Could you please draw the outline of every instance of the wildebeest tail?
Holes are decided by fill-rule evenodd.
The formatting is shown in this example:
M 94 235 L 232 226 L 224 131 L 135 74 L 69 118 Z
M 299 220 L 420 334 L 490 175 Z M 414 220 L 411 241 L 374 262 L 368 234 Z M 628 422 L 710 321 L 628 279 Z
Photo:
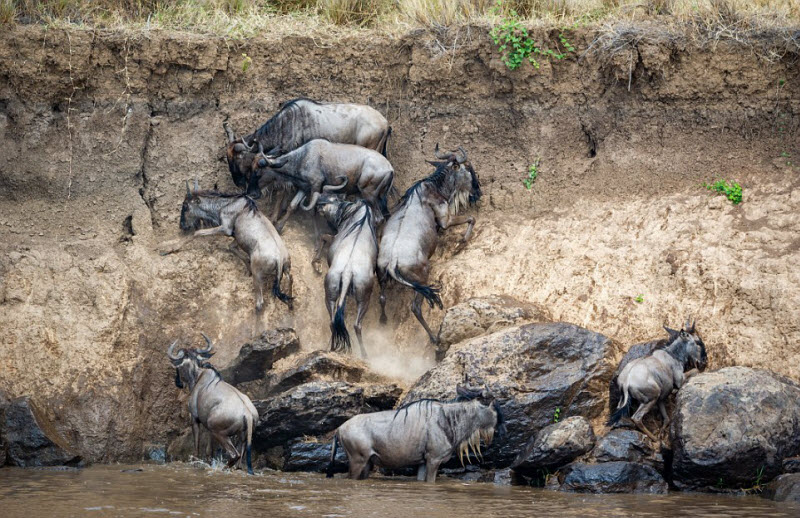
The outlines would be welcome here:
M 425 285 L 405 279 L 399 271 L 397 265 L 393 270 L 389 270 L 391 277 L 400 283 L 411 288 L 425 298 L 431 307 L 437 306 L 441 309 L 443 309 L 443 304 L 439 295 L 440 289 L 432 286 Z
M 331 478 L 334 476 L 335 460 L 337 451 L 338 443 L 338 430 L 334 435 L 332 440 L 332 444 L 331 453 L 329 464 L 326 470 L 326 478 Z
M 389 184 L 378 199 L 378 203 L 379 209 L 383 218 L 387 218 L 390 216 L 390 212 L 388 208 L 388 198 L 392 193 L 394 191 L 396 197 L 397 192 L 394 186 L 393 180 L 394 176 L 393 172 L 389 175 L 388 180 Z
M 252 444 L 252 437 L 254 425 L 254 420 L 252 415 L 248 411 L 245 417 L 245 419 L 247 437 L 246 448 L 246 462 L 247 466 L 248 474 L 253 474 L 251 454 Z
M 275 277 L 272 289 L 272 293 L 274 297 L 285 303 L 289 306 L 289 309 L 292 309 L 292 304 L 293 297 L 290 296 L 282 292 L 280 287 L 280 283 L 283 276 L 283 263 L 279 260 L 277 267 L 277 271 Z
M 620 402 L 618 406 L 616 411 L 611 415 L 607 423 L 607 426 L 612 426 L 617 424 L 621 419 L 630 415 L 631 403 L 626 387 L 622 389 L 623 394 L 623 398 Z
M 332 340 L 331 347 L 331 351 L 349 351 L 351 346 L 349 334 L 346 327 L 345 316 L 346 299 L 352 279 L 352 273 L 346 270 L 340 279 L 339 294 L 336 305 L 336 310 L 331 325 Z
M 390 125 L 386 133 L 383 137 L 382 141 L 380 145 L 381 149 L 380 150 L 381 154 L 385 157 L 387 157 L 387 146 L 390 135 L 391 137 L 392 129 Z

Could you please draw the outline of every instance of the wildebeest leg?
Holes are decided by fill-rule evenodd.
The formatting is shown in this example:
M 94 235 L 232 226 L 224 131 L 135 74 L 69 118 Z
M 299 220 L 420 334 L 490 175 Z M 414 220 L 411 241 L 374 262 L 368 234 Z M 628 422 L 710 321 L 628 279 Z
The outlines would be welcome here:
M 464 244 L 470 239 L 473 229 L 475 222 L 475 218 L 472 216 L 466 215 L 468 216 L 456 216 L 450 217 L 448 223 L 447 228 L 460 225 L 467 224 L 468 226 L 463 236 L 462 235 L 461 243 Z
M 319 267 L 319 262 L 321 258 L 325 245 L 330 245 L 333 238 L 333 236 L 329 234 L 322 234 L 317 241 L 317 245 L 316 247 L 314 256 L 312 260 L 312 265 L 314 269 L 317 274 L 321 274 L 321 270 Z
M 655 435 L 646 428 L 642 421 L 644 417 L 653 407 L 656 403 L 656 398 L 645 403 L 642 403 L 632 417 L 632 419 L 636 426 L 652 440 L 655 442 L 659 442 Z
M 280 233 L 282 233 L 282 230 L 288 219 L 291 215 L 298 207 L 305 197 L 304 191 L 298 191 L 295 195 L 290 204 L 286 212 L 281 219 L 277 222 L 276 226 L 276 230 Z
M 415 293 L 415 295 L 411 305 L 412 312 L 428 334 L 430 339 L 431 343 L 438 345 L 439 341 L 437 337 L 433 334 L 430 328 L 427 323 L 423 317 L 422 312 L 422 304 L 423 296 L 419 293 Z
M 384 326 L 387 322 L 387 318 L 385 310 L 386 300 L 385 290 L 387 281 L 388 281 L 385 271 L 384 274 L 378 276 L 380 291 L 379 301 L 381 308 L 380 323 Z
M 192 422 L 192 431 L 194 443 L 194 453 L 195 457 L 199 458 L 199 424 L 197 420 L 193 419 Z
M 665 402 L 661 399 L 658 403 L 660 412 L 662 416 L 663 420 L 663 424 L 659 433 L 660 437 L 665 431 L 670 423 L 670 419 L 669 415 L 665 406 Z
M 426 466 L 427 465 L 423 464 L 418 467 L 417 476 L 417 480 L 420 481 L 424 481 L 426 478 Z
M 369 459 L 364 459 L 359 456 L 355 455 L 349 459 L 349 478 L 354 479 L 360 479 L 362 474 L 367 466 Z
M 226 436 L 216 433 L 212 434 L 216 440 L 221 444 L 222 444 L 226 451 L 231 457 L 228 462 L 228 468 L 233 467 L 238 460 L 240 456 L 238 451 L 235 447 L 230 437 Z
M 359 344 L 362 356 L 365 360 L 368 357 L 363 343 L 362 334 L 362 321 L 368 309 L 372 290 L 372 286 L 371 284 L 363 290 L 356 290 L 355 294 L 357 305 L 358 306 L 356 320 L 354 326 L 355 331 Z
M 368 458 L 358 478 L 359 480 L 363 480 L 369 477 L 373 467 L 373 463 L 372 458 Z
M 284 190 L 273 187 L 274 196 L 273 203 L 273 209 L 270 217 L 270 221 L 275 222 L 279 219 L 282 213 L 284 202 L 287 196 Z
M 264 303 L 263 290 L 264 280 L 263 275 L 261 271 L 254 271 L 252 276 L 252 280 L 256 296 L 256 311 L 261 312 L 263 308 Z
M 437 475 L 438 470 L 440 465 L 446 459 L 439 457 L 428 457 L 426 460 L 426 474 L 425 481 L 431 483 L 435 482 Z
M 248 275 L 253 275 L 250 266 L 250 260 L 248 255 L 243 251 L 239 247 L 235 240 L 231 242 L 228 248 L 230 252 L 231 252 L 238 257 L 243 261 L 246 267 Z
M 291 273 L 291 267 L 290 263 L 283 263 L 283 272 L 287 279 L 287 289 L 286 293 L 290 299 L 287 304 L 288 310 L 293 310 L 293 277 Z

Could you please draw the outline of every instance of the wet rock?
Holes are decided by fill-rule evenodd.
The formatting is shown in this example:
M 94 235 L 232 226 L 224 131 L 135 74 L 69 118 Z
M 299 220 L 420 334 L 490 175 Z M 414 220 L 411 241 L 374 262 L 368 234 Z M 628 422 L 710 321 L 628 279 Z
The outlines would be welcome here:
M 528 322 L 546 322 L 551 320 L 549 312 L 545 309 L 533 304 L 520 302 L 508 296 L 502 295 L 491 295 L 493 296 L 473 298 L 449 308 L 445 313 L 439 333 L 440 343 L 436 352 L 438 361 L 442 359 L 451 345 L 481 335 L 499 330 L 503 328 Z
M 295 441 L 289 444 L 285 451 L 285 460 L 282 468 L 284 471 L 325 472 L 329 464 L 331 451 L 331 440 L 325 441 L 318 439 L 309 441 L 305 440 Z M 334 467 L 334 472 L 341 473 L 348 471 L 348 464 L 346 452 L 341 446 L 338 447 Z
M 444 360 L 420 378 L 404 398 L 404 403 L 423 398 L 453 399 L 456 385 L 463 382 L 467 375 L 468 384 L 487 387 L 497 397 L 506 420 L 507 434 L 484 452 L 484 456 L 491 467 L 508 467 L 537 431 L 551 424 L 555 409 L 560 407 L 562 415 L 581 416 L 591 419 L 600 415 L 605 407 L 607 385 L 614 367 L 610 360 L 619 350 L 619 344 L 606 337 L 571 324 L 553 323 L 549 324 L 527 324 L 506 329 L 492 334 L 471 339 L 453 346 Z
M 592 458 L 599 462 L 623 461 L 653 463 L 661 459 L 659 454 L 658 459 L 650 441 L 643 433 L 633 430 L 615 429 L 599 439 L 592 453 Z
M 770 483 L 766 484 L 761 494 L 765 498 L 776 501 L 783 502 L 800 502 L 800 473 L 790 473 L 781 475 Z
M 655 350 L 661 347 L 665 347 L 668 343 L 666 338 L 632 345 L 625 354 L 618 364 L 614 372 L 611 380 L 609 384 L 609 409 L 612 411 L 617 408 L 620 396 L 619 391 L 619 387 L 617 384 L 617 379 L 623 368 L 632 360 L 650 355 Z M 634 406 L 632 411 L 635 411 L 635 407 L 638 407 L 638 403 L 634 401 Z
M 331 352 L 318 350 L 305 354 L 301 354 L 285 359 L 277 365 L 260 380 L 245 384 L 239 387 L 253 398 L 262 399 L 275 395 L 312 381 L 341 381 L 356 383 L 367 380 L 379 380 L 369 373 L 367 364 L 354 358 Z
M 71 451 L 66 442 L 55 429 L 52 425 L 47 422 L 33 404 L 28 397 L 21 397 L 12 401 L 4 408 L 2 417 L 5 441 L 7 445 L 7 461 L 9 465 L 22 467 L 39 466 L 78 465 L 81 461 L 81 457 Z
M 668 485 L 661 475 L 652 467 L 644 464 L 621 461 L 594 464 L 580 463 L 574 463 L 566 467 L 557 477 L 558 489 L 562 491 L 569 491 L 595 493 L 649 493 L 664 494 L 668 492 Z
M 242 346 L 236 359 L 234 359 L 230 366 L 222 371 L 223 378 L 229 383 L 234 385 L 255 380 L 262 379 L 275 362 L 298 352 L 301 346 L 295 330 L 287 328 L 280 328 L 263 332 L 260 337 Z
M 492 471 L 492 482 L 497 485 L 502 485 L 507 486 L 511 485 L 514 477 L 511 468 L 506 468 Z
M 784 459 L 782 465 L 783 471 L 786 473 L 800 473 L 800 457 L 792 457 Z
M 358 414 L 393 408 L 403 391 L 395 384 L 371 385 L 366 388 L 345 382 L 314 381 L 299 386 L 268 399 L 254 401 L 260 417 L 254 436 L 254 444 L 260 449 L 283 444 L 291 440 L 304 436 L 321 436 L 335 429 L 351 417 Z
M 543 428 L 530 442 L 515 460 L 512 466 L 515 472 L 524 476 L 539 476 L 539 474 L 554 471 L 590 451 L 595 443 L 595 436 L 589 421 L 583 417 L 574 416 Z
M 144 459 L 157 463 L 162 464 L 166 462 L 166 450 L 163 445 L 150 443 L 145 443 L 143 446 L 143 455 Z
M 165 460 L 169 462 L 180 461 L 188 461 L 194 454 L 194 445 L 191 427 L 186 427 L 176 438 L 169 442 L 165 454 Z M 215 452 L 210 451 L 210 444 L 211 438 L 210 434 L 201 424 L 200 429 L 200 435 L 198 456 L 202 458 L 210 459 Z
M 741 367 L 728 367 L 717 371 L 700 374 L 691 378 L 678 393 L 676 407 L 670 432 L 674 454 L 672 469 L 675 484 L 680 488 L 727 487 L 750 487 L 761 474 L 762 480 L 769 481 L 781 472 L 783 459 L 800 454 L 800 386 L 788 379 L 767 371 Z
M 5 410 L 9 403 L 8 399 L 3 391 L 0 391 L 0 469 L 6 464 L 7 454 L 7 443 L 5 437 L 5 420 L 4 416 Z

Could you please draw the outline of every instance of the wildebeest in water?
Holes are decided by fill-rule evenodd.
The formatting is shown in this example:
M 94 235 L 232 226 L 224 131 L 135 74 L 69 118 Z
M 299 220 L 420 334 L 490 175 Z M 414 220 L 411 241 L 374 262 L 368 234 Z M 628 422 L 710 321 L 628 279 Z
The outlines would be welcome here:
M 466 152 L 461 147 L 458 152 L 439 153 L 437 144 L 435 154 L 445 161 L 429 162 L 437 168 L 434 173 L 412 185 L 403 196 L 385 225 L 380 243 L 377 265 L 380 286 L 381 322 L 386 323 L 385 304 L 385 289 L 390 278 L 416 292 L 410 308 L 427 333 L 432 343 L 438 343 L 438 338 L 431 330 L 422 315 L 421 306 L 424 297 L 432 308 L 435 304 L 442 309 L 442 302 L 437 288 L 428 285 L 430 269 L 430 258 L 438 245 L 438 230 L 464 224 L 468 225 L 462 239 L 462 244 L 467 242 L 471 235 L 475 221 L 474 216 L 457 216 L 461 208 L 478 201 L 481 195 L 479 179 L 467 158 Z
M 279 156 L 271 156 L 261 153 L 256 157 L 253 167 L 253 177 L 269 178 L 270 182 L 276 181 L 291 182 L 297 191 L 285 214 L 275 225 L 280 232 L 289 217 L 299 205 L 306 211 L 313 209 L 322 193 L 335 191 L 344 194 L 357 194 L 368 203 L 381 218 L 388 216 L 387 198 L 393 187 L 394 171 L 390 162 L 378 152 L 354 145 L 333 143 L 320 139 L 316 139 L 289 153 Z M 261 191 L 249 189 L 248 194 Z M 305 198 L 306 204 L 300 205 Z
M 377 251 L 376 223 L 370 205 L 363 200 L 348 202 L 327 193 L 320 197 L 317 207 L 319 211 L 337 231 L 336 236 L 322 235 L 313 262 L 318 261 L 325 242 L 330 242 L 328 253 L 329 268 L 324 280 L 326 303 L 331 321 L 331 350 L 350 352 L 350 340 L 345 321 L 345 308 L 347 295 L 352 293 L 357 305 L 357 314 L 354 327 L 363 358 L 367 357 L 362 338 L 362 321 L 367 311 L 374 282 Z
M 610 418 L 608 423 L 611 427 L 629 415 L 633 400 L 638 401 L 640 405 L 631 418 L 637 428 L 656 442 L 658 438 L 646 428 L 642 421 L 646 414 L 657 404 L 663 419 L 663 424 L 659 434 L 665 431 L 670 421 L 665 402 L 674 389 L 680 389 L 688 378 L 705 368 L 707 361 L 706 348 L 695 328 L 695 323 L 687 319 L 683 329 L 679 331 L 664 327 L 669 335 L 668 343 L 665 347 L 654 350 L 651 355 L 632 360 L 622 370 L 617 380 L 621 397 L 617 408 Z
M 324 139 L 335 143 L 352 144 L 375 150 L 386 156 L 386 148 L 391 129 L 386 119 L 377 110 L 365 105 L 342 103 L 323 103 L 303 98 L 298 98 L 282 104 L 278 112 L 254 133 L 238 138 L 226 122 L 224 126 L 228 140 L 226 156 L 233 181 L 239 187 L 243 189 L 251 183 L 251 193 L 259 181 L 251 178 L 251 168 L 254 156 L 260 144 L 268 155 L 278 156 L 294 150 L 314 139 Z
M 268 219 L 260 212 L 252 199 L 243 194 L 224 194 L 213 191 L 201 191 L 195 180 L 194 190 L 190 189 L 187 181 L 185 199 L 183 203 L 180 219 L 180 228 L 184 231 L 190 231 L 204 225 L 211 225 L 211 228 L 198 229 L 188 238 L 177 244 L 169 243 L 162 246 L 162 255 L 174 253 L 198 236 L 210 236 L 220 234 L 235 237 L 230 250 L 243 260 L 253 278 L 253 283 L 256 295 L 256 310 L 261 311 L 264 303 L 263 292 L 264 283 L 269 276 L 274 275 L 272 294 L 292 309 L 292 286 L 291 263 L 288 251 L 281 237 Z M 286 274 L 288 287 L 285 293 L 281 290 L 281 279 Z
M 397 409 L 354 416 L 338 428 L 333 438 L 330 462 L 327 472 L 328 478 L 333 476 L 335 458 L 338 443 L 345 449 L 349 462 L 349 477 L 355 479 L 368 478 L 373 466 L 396 469 L 408 466 L 418 466 L 417 479 L 434 482 L 440 465 L 447 462 L 457 451 L 462 462 L 464 454 L 469 458 L 470 450 L 480 457 L 480 440 L 490 446 L 496 431 L 503 432 L 503 416 L 499 405 L 487 391 L 477 391 L 458 386 L 457 390 L 458 398 L 450 403 L 433 400 L 422 400 L 410 403 Z
M 214 353 L 212 341 L 205 335 L 201 333 L 207 344 L 204 349 L 182 348 L 175 352 L 177 340 L 168 347 L 167 354 L 176 371 L 175 383 L 178 388 L 188 385 L 190 393 L 188 404 L 191 417 L 195 456 L 199 455 L 199 424 L 203 425 L 218 443 L 222 445 L 230 456 L 229 468 L 238 461 L 240 467 L 245 449 L 248 474 L 253 474 L 251 458 L 251 449 L 254 426 L 259 417 L 256 409 L 249 398 L 234 387 L 223 381 L 221 375 L 208 361 Z M 245 439 L 241 452 L 237 450 L 230 437 L 243 434 Z

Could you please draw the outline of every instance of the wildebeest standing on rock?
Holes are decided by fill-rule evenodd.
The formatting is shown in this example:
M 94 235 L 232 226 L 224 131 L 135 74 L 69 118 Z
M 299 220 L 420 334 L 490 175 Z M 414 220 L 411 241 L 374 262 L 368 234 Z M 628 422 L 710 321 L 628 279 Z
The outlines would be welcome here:
M 318 210 L 337 230 L 336 236 L 322 235 L 313 261 L 317 262 L 325 242 L 332 240 L 328 252 L 328 260 L 329 268 L 324 281 L 327 307 L 331 321 L 331 351 L 350 351 L 350 339 L 344 318 L 347 294 L 352 294 L 357 302 L 357 314 L 354 327 L 361 351 L 362 357 L 366 358 L 367 354 L 363 344 L 361 329 L 362 321 L 367 311 L 374 282 L 377 247 L 376 225 L 370 205 L 363 200 L 348 202 L 329 194 L 324 194 L 319 199 Z
M 333 439 L 331 455 L 327 476 L 332 477 L 337 444 L 341 443 L 348 456 L 350 478 L 363 479 L 368 477 L 373 465 L 391 469 L 396 469 L 408 466 L 419 466 L 416 479 L 434 483 L 440 466 L 458 452 L 463 464 L 463 454 L 469 455 L 471 449 L 476 455 L 480 455 L 480 440 L 490 446 L 495 433 L 503 431 L 503 417 L 499 406 L 487 391 L 477 391 L 458 386 L 457 390 L 458 398 L 450 403 L 433 400 L 423 400 L 412 402 L 397 409 L 354 416 L 338 428 Z
M 188 404 L 191 417 L 195 456 L 199 455 L 199 425 L 202 424 L 211 434 L 216 441 L 223 446 L 231 457 L 229 466 L 233 466 L 238 460 L 240 466 L 246 448 L 246 460 L 248 473 L 253 474 L 251 458 L 251 450 L 253 430 L 259 416 L 256 409 L 250 399 L 234 387 L 223 381 L 220 373 L 207 362 L 214 353 L 212 341 L 203 333 L 207 345 L 205 349 L 183 348 L 175 352 L 176 341 L 171 344 L 166 353 L 176 370 L 175 384 L 180 389 L 187 383 L 190 393 Z M 244 433 L 246 440 L 240 453 L 231 440 L 231 436 Z
M 385 287 L 390 278 L 403 285 L 413 289 L 416 293 L 411 306 L 412 311 L 427 333 L 432 343 L 438 343 L 438 338 L 431 330 L 422 315 L 421 306 L 424 297 L 431 306 L 443 307 L 437 288 L 427 285 L 430 269 L 429 261 L 438 244 L 438 229 L 464 224 L 468 225 L 461 242 L 466 243 L 471 235 L 475 221 L 474 216 L 457 216 L 462 207 L 477 202 L 481 195 L 479 179 L 471 165 L 463 148 L 451 153 L 439 153 L 437 144 L 435 154 L 443 162 L 429 162 L 437 168 L 434 173 L 412 185 L 403 196 L 384 227 L 380 244 L 377 264 L 380 287 L 381 322 L 385 324 Z
M 687 319 L 684 329 L 677 331 L 664 326 L 669 335 L 668 345 L 653 351 L 651 355 L 632 360 L 622 370 L 617 380 L 620 392 L 621 399 L 616 410 L 609 419 L 609 425 L 614 425 L 629 414 L 633 399 L 641 404 L 632 417 L 633 424 L 654 441 L 659 439 L 644 426 L 642 419 L 657 403 L 663 419 L 662 433 L 671 422 L 665 406 L 665 401 L 674 389 L 680 389 L 688 378 L 704 368 L 707 363 L 707 355 L 705 346 L 695 328 L 695 323 Z
M 234 237 L 235 241 L 230 249 L 245 262 L 253 279 L 254 288 L 256 293 L 256 309 L 260 312 L 263 308 L 263 286 L 267 276 L 274 275 L 272 291 L 274 296 L 292 308 L 292 286 L 291 263 L 288 251 L 280 236 L 269 220 L 258 209 L 254 201 L 245 195 L 237 194 L 224 194 L 213 191 L 201 191 L 196 181 L 193 191 L 186 185 L 187 190 L 180 217 L 180 228 L 186 232 L 204 225 L 212 225 L 212 227 L 197 230 L 187 239 L 162 251 L 162 255 L 174 253 L 196 237 L 221 234 Z M 287 293 L 281 292 L 281 281 L 284 273 L 288 281 Z
M 250 168 L 259 144 L 271 155 L 281 155 L 294 150 L 312 140 L 321 138 L 337 143 L 352 144 L 378 151 L 386 157 L 386 148 L 391 129 L 386 119 L 377 110 L 365 105 L 342 103 L 323 103 L 303 98 L 298 98 L 282 104 L 278 112 L 255 132 L 237 139 L 235 134 L 226 123 L 225 130 L 228 138 L 227 157 L 229 167 L 234 183 L 242 189 L 250 183 L 252 192 L 259 180 L 252 177 Z

